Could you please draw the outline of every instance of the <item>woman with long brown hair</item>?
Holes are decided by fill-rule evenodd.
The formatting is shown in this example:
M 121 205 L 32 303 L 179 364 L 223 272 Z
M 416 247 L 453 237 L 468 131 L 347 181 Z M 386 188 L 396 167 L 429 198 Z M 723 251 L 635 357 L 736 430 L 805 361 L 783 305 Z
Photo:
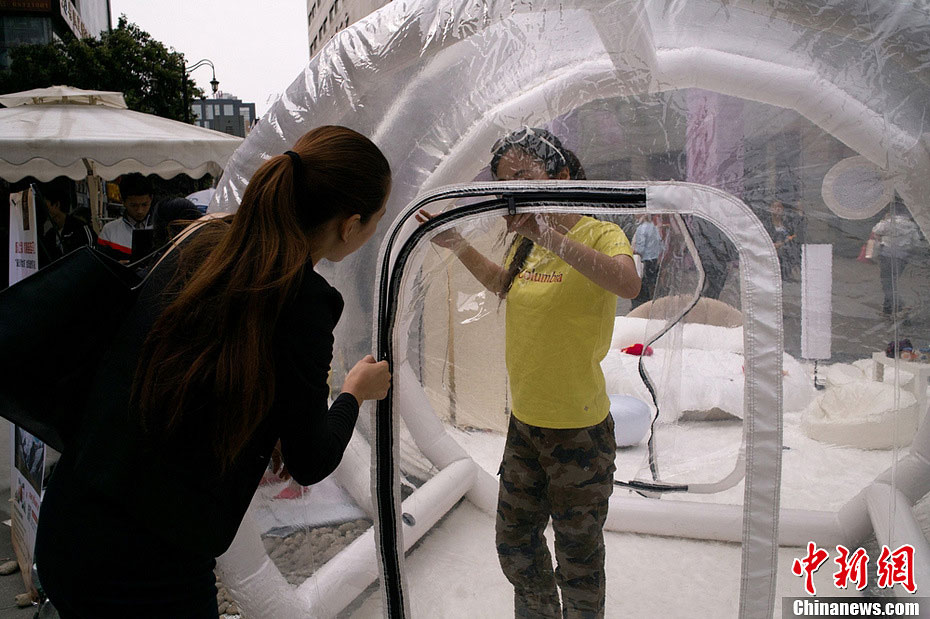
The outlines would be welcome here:
M 323 258 L 337 262 L 359 248 L 374 234 L 390 189 L 390 168 L 382 153 L 369 139 L 347 128 L 330 126 L 308 131 L 287 153 L 269 159 L 253 174 L 236 214 L 207 222 L 156 267 L 115 336 L 94 379 L 74 449 L 65 451 L 44 494 L 35 556 L 42 587 L 62 617 L 217 617 L 214 559 L 228 548 L 277 443 L 290 476 L 305 486 L 319 481 L 336 469 L 353 430 L 361 402 L 385 397 L 391 380 L 387 364 L 366 356 L 347 373 L 340 395 L 327 407 L 334 329 L 343 308 L 342 297 L 312 267 Z

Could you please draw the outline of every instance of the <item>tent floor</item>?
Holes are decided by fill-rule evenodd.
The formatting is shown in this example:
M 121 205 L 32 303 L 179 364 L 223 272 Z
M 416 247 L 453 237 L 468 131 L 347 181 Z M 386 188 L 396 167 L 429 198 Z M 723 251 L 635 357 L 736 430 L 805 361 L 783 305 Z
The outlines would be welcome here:
M 607 532 L 607 617 L 693 617 L 734 616 L 739 602 L 740 544 Z M 406 565 L 411 617 L 459 618 L 512 616 L 512 589 L 499 569 L 495 550 L 493 518 L 464 499 L 407 554 Z M 864 450 L 826 445 L 802 435 L 795 415 L 785 419 L 785 443 L 782 506 L 799 509 L 836 510 L 907 450 Z M 739 438 L 741 430 L 738 422 L 692 422 L 677 429 L 680 461 L 694 463 L 701 453 L 714 455 L 719 447 Z M 503 447 L 503 437 L 493 433 L 449 430 L 482 467 L 494 473 Z M 790 573 L 794 559 L 804 557 L 804 549 L 785 546 L 779 550 L 775 616 L 781 616 L 781 597 L 804 597 L 804 580 Z M 859 591 L 837 589 L 833 583 L 835 548 L 831 550 L 829 561 L 813 577 L 820 596 L 858 596 Z M 624 474 L 636 474 L 647 451 L 643 445 L 618 451 L 618 479 Z M 372 590 L 365 600 L 358 600 L 344 616 L 361 618 L 382 616 L 380 591 Z M 675 495 L 674 500 L 688 499 L 738 503 L 742 500 L 742 483 L 720 495 L 690 496 Z M 879 552 L 874 539 L 864 545 L 871 560 L 869 586 L 863 594 L 888 596 L 891 592 L 877 588 L 873 569 Z M 930 500 L 924 499 L 915 510 L 926 534 L 930 537 Z M 551 527 L 547 537 L 551 546 Z
M 734 616 L 739 602 L 740 548 L 737 544 L 624 534 L 608 532 L 605 536 L 607 548 L 607 617 L 661 617 L 680 618 Z M 462 618 L 513 616 L 512 589 L 499 569 L 494 548 L 493 519 L 465 500 L 439 524 L 407 557 L 406 565 L 412 617 Z M 780 597 L 804 597 L 803 580 L 789 573 L 793 559 L 803 557 L 801 548 L 780 548 L 775 616 L 781 616 Z M 355 618 L 382 617 L 380 591 L 374 591 L 347 616 Z M 837 590 L 832 583 L 832 568 L 815 573 L 815 585 L 820 595 L 840 596 L 857 594 L 853 591 Z

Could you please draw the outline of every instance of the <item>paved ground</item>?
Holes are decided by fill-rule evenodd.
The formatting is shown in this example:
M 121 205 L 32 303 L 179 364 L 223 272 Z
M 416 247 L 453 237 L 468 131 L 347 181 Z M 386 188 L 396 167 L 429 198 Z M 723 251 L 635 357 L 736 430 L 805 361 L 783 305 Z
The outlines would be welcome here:
M 903 307 L 895 321 L 880 314 L 883 297 L 877 264 L 859 263 L 853 259 L 833 257 L 833 289 L 832 362 L 848 362 L 870 356 L 873 351 L 884 350 L 889 341 L 909 338 L 915 346 L 930 346 L 930 256 L 924 254 L 910 261 L 898 282 Z M 785 312 L 786 351 L 800 357 L 800 283 L 788 282 L 784 289 Z
M 900 278 L 899 287 L 903 308 L 894 320 L 881 314 L 883 297 L 878 265 L 837 256 L 833 258 L 831 359 L 822 363 L 847 363 L 872 356 L 872 352 L 884 349 L 890 341 L 909 338 L 915 346 L 930 346 L 930 253 L 916 257 L 908 264 Z M 799 281 L 785 281 L 783 285 L 784 345 L 786 353 L 801 359 L 801 285 Z M 739 308 L 738 276 L 735 270 L 729 275 L 720 299 Z

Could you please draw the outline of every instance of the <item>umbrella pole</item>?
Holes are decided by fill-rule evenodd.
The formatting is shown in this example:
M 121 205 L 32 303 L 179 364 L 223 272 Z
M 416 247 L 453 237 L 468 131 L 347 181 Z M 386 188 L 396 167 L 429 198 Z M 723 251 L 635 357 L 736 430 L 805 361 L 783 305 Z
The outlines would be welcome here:
M 94 173 L 93 165 L 86 157 L 83 161 L 87 170 L 86 184 L 87 184 L 90 208 L 91 212 L 91 224 L 96 234 L 99 234 L 103 224 L 103 210 L 105 201 L 103 198 L 103 189 L 104 185 L 101 178 Z

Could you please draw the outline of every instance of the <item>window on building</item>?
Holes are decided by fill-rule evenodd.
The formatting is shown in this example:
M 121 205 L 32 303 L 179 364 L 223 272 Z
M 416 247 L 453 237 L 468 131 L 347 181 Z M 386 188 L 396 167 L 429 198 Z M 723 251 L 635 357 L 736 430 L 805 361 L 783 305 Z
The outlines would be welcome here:
M 223 107 L 223 112 L 224 116 L 233 116 L 235 113 L 233 104 L 224 104 Z
M 199 120 L 202 116 L 202 114 L 201 105 L 199 105 L 195 103 L 191 105 L 191 110 L 194 118 Z
M 52 20 L 48 17 L 32 17 L 24 16 L 9 16 L 2 19 L 3 31 L 0 35 L 0 40 L 5 39 L 4 44 L 9 47 L 22 44 L 41 44 L 51 40 L 53 36 Z
M 212 120 L 214 116 L 213 113 L 213 106 L 211 105 L 205 105 L 204 108 L 205 112 L 205 116 L 207 120 Z

